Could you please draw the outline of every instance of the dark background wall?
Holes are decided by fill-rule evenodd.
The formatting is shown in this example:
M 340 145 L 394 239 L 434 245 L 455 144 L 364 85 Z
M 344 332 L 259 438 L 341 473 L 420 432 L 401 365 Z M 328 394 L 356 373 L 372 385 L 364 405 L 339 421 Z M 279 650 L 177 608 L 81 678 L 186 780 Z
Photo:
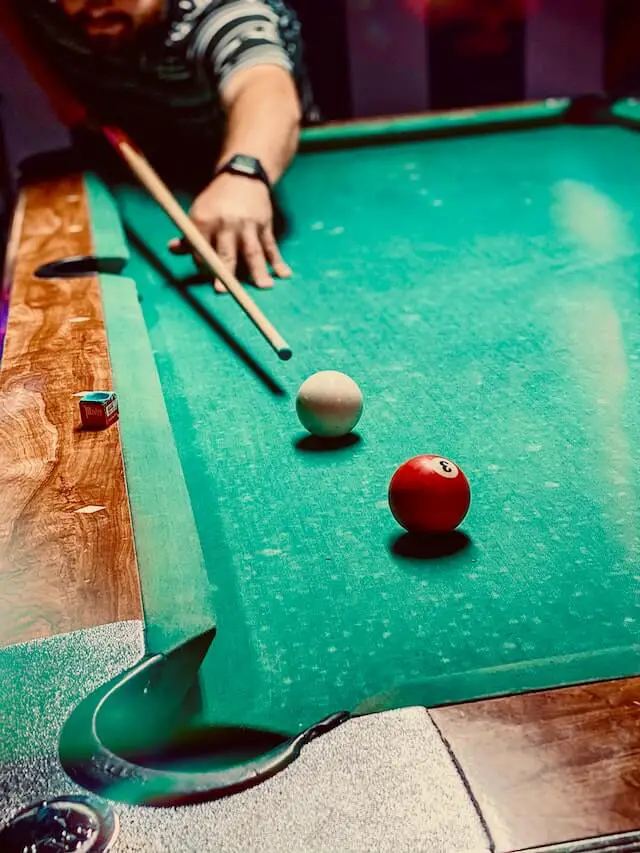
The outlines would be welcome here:
M 468 106 L 567 95 L 601 92 L 609 76 L 607 68 L 615 54 L 611 41 L 620 34 L 633 6 L 638 18 L 638 0 L 322 0 L 293 0 L 305 30 L 308 60 L 320 106 L 328 118 L 343 118 Z
M 605 42 L 604 84 L 607 92 L 626 94 L 640 92 L 640 2 L 636 0 L 613 0 L 607 4 L 604 36 Z

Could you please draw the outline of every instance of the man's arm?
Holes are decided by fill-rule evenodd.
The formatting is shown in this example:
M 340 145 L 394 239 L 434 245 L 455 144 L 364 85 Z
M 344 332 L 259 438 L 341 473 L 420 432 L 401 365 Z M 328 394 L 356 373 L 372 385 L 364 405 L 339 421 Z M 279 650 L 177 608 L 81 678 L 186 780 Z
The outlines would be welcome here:
M 225 133 L 216 169 L 236 154 L 251 156 L 260 161 L 273 185 L 279 180 L 294 156 L 297 148 L 302 112 L 296 76 L 300 48 L 299 31 L 295 17 L 279 0 L 244 3 L 236 1 L 232 3 L 221 2 L 203 22 L 194 39 L 193 55 L 217 86 L 226 119 Z M 287 277 L 292 273 L 281 257 L 273 233 L 273 211 L 269 191 L 261 181 L 240 175 L 224 173 L 215 178 L 195 200 L 190 215 L 224 260 L 234 271 L 239 255 L 244 256 L 255 284 L 260 287 L 270 287 L 273 283 L 268 267 L 269 263 L 277 277 Z M 185 245 L 173 243 L 174 250 L 185 251 Z
M 228 82 L 221 93 L 223 106 L 227 117 L 227 126 L 224 145 L 218 166 L 237 153 L 247 154 L 260 160 L 273 185 L 278 181 L 292 160 L 297 149 L 301 120 L 301 108 L 295 84 L 290 74 L 276 66 L 261 65 L 239 70 Z
M 221 165 L 236 153 L 254 157 L 260 161 L 272 185 L 276 183 L 289 165 L 297 149 L 301 116 L 300 104 L 294 81 L 289 73 L 277 66 L 260 65 L 237 71 L 231 78 L 221 93 L 227 119 L 225 138 L 217 166 Z M 251 178 L 230 174 L 220 174 L 196 199 L 190 213 L 194 221 L 209 239 L 222 259 L 234 271 L 239 255 L 243 255 L 256 287 L 269 288 L 274 284 L 267 265 L 271 266 L 277 277 L 288 278 L 292 272 L 282 258 L 273 231 L 273 212 L 269 191 L 263 183 Z M 186 252 L 186 246 L 174 244 L 174 249 Z M 216 290 L 223 291 L 222 285 L 216 281 Z

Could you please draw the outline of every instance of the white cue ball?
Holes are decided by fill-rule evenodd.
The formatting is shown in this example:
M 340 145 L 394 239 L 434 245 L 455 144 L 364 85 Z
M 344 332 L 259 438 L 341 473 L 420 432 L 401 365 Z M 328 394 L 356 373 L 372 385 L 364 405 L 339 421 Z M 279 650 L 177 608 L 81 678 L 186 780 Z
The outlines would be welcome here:
M 345 374 L 337 371 L 322 371 L 312 375 L 301 386 L 298 392 L 296 403 L 297 414 L 302 425 L 312 434 L 323 437 L 338 437 L 346 435 L 353 430 L 360 419 L 363 407 L 363 398 L 360 389 L 354 380 Z

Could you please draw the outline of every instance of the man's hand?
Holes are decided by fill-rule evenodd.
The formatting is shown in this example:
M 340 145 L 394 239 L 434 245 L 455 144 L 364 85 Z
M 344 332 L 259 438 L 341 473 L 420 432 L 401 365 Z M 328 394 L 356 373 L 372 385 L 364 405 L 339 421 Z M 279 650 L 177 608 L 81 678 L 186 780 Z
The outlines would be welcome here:
M 273 233 L 273 211 L 268 189 L 260 181 L 236 175 L 222 174 L 197 197 L 190 211 L 191 218 L 211 244 L 231 272 L 235 274 L 237 263 L 240 256 L 244 258 L 254 283 L 258 288 L 269 288 L 274 285 L 268 264 L 279 279 L 291 277 L 291 270 L 282 258 Z M 186 241 L 174 240 L 169 246 L 175 254 L 185 254 L 191 250 Z M 224 286 L 217 279 L 214 286 L 218 292 L 225 292 Z

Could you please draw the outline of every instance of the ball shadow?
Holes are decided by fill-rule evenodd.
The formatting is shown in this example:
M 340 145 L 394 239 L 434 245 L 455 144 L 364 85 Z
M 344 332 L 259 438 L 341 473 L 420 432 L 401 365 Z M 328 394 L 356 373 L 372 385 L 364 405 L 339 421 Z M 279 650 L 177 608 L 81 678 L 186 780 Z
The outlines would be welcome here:
M 471 539 L 464 532 L 456 530 L 452 532 L 427 536 L 405 533 L 395 537 L 391 544 L 391 550 L 394 555 L 403 559 L 428 561 L 456 555 L 467 549 L 471 544 Z
M 306 453 L 314 453 L 333 452 L 353 447 L 359 444 L 362 440 L 358 434 L 350 433 L 347 435 L 333 438 L 329 437 L 322 437 L 311 435 L 307 435 L 296 440 L 294 443 L 297 450 Z

